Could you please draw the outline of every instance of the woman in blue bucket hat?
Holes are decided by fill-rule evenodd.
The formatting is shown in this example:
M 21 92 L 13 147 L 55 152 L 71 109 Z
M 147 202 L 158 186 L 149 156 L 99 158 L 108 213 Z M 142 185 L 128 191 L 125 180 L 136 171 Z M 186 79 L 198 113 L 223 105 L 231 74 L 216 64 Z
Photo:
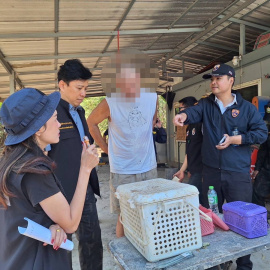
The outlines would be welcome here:
M 5 100 L 0 111 L 0 119 L 7 135 L 4 144 L 0 165 L 0 268 L 4 270 L 12 270 L 16 269 L 25 270 L 40 270 L 47 269 L 67 270 L 72 269 L 67 250 L 58 247 L 67 239 L 66 233 L 72 233 L 77 229 L 81 216 L 84 203 L 89 176 L 92 170 L 98 163 L 98 156 L 94 146 L 87 147 L 83 144 L 80 172 L 77 187 L 69 206 L 60 183 L 53 172 L 56 165 L 46 154 L 45 147 L 49 144 L 58 143 L 60 124 L 57 120 L 56 108 L 60 99 L 60 93 L 55 92 L 47 96 L 38 90 L 31 88 L 25 88 L 15 93 Z M 28 224 L 25 217 L 51 230 L 51 246 L 18 233 L 18 227 L 26 228 Z

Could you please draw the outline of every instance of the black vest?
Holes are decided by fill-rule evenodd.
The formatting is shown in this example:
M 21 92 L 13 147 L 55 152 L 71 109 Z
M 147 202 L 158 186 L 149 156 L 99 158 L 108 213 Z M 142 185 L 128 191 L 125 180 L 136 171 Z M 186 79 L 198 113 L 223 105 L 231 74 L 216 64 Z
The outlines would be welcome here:
M 71 202 L 76 188 L 79 173 L 81 157 L 82 148 L 82 144 L 79 132 L 77 127 L 72 117 L 69 112 L 69 103 L 61 99 L 59 104 L 57 108 L 57 116 L 58 120 L 61 124 L 60 131 L 60 140 L 58 144 L 51 145 L 51 151 L 49 151 L 49 156 L 56 162 L 57 166 L 55 173 L 57 177 L 60 181 L 64 189 L 68 202 Z M 92 188 L 93 192 L 100 197 L 100 192 L 98 179 L 97 174 L 94 168 L 91 173 L 88 188 Z M 78 112 L 83 125 L 85 134 L 89 139 L 91 144 L 93 143 L 93 139 L 90 135 L 85 117 L 85 112 L 81 107 Z

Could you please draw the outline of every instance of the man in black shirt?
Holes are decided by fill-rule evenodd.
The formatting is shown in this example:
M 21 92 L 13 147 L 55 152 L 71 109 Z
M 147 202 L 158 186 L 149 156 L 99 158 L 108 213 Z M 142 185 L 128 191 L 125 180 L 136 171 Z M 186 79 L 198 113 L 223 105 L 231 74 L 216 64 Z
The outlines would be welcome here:
M 184 173 L 187 169 L 191 175 L 188 183 L 195 186 L 198 190 L 200 194 L 199 195 L 199 200 L 202 204 L 202 169 L 203 167 L 202 162 L 201 149 L 203 137 L 202 130 L 202 123 L 197 123 L 195 124 L 189 124 L 186 130 L 187 134 L 186 139 L 186 153 L 184 161 L 181 168 L 174 176 L 178 177 L 181 183 L 184 177 Z M 179 100 L 180 110 L 193 106 L 197 103 L 197 99 L 193 96 L 189 96 Z
M 84 109 L 80 105 L 85 96 L 88 85 L 88 80 L 93 76 L 88 68 L 84 67 L 79 59 L 72 59 L 66 61 L 60 68 L 58 72 L 58 81 L 61 97 L 57 110 L 57 116 L 58 120 L 61 124 L 60 131 L 60 140 L 58 144 L 51 145 L 51 150 L 47 153 L 52 159 L 56 161 L 57 167 L 55 172 L 64 189 L 67 200 L 70 202 L 76 188 L 80 167 L 83 137 L 87 135 L 92 145 L 93 140 L 90 135 L 86 121 Z M 100 196 L 99 184 L 97 174 L 95 169 L 93 169 L 90 176 L 82 217 L 76 235 L 79 242 L 79 253 L 80 265 L 82 270 L 102 270 L 102 266 L 103 248 L 101 238 L 101 232 L 99 224 L 96 206 L 96 199 L 94 194 Z

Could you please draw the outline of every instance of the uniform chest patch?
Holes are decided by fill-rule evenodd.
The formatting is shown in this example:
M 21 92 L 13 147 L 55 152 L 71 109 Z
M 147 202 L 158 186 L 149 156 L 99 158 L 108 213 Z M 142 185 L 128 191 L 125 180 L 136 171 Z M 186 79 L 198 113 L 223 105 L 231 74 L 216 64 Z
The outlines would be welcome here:
M 74 127 L 73 123 L 71 122 L 62 122 L 61 125 L 60 130 L 67 129 L 73 129 Z
M 233 109 L 232 112 L 232 117 L 234 117 L 234 118 L 238 116 L 240 112 L 239 110 L 235 109 Z
M 192 130 L 192 135 L 195 135 L 196 131 L 196 129 L 194 127 Z

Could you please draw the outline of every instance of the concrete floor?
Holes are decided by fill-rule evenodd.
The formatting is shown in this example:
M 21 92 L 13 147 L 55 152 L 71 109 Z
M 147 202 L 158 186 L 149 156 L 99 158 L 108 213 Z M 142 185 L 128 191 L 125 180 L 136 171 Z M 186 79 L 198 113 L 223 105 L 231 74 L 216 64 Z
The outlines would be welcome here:
M 110 254 L 107 248 L 109 241 L 115 238 L 115 226 L 117 218 L 117 215 L 110 214 L 109 203 L 109 168 L 108 164 L 103 166 L 99 166 L 98 172 L 100 183 L 102 199 L 98 198 L 97 205 L 99 216 L 100 223 L 102 234 L 103 248 L 104 252 L 103 269 L 106 270 L 116 270 L 120 269 L 119 267 Z M 270 251 L 263 251 L 252 254 L 252 260 L 254 264 L 253 270 L 270 270 Z M 78 255 L 77 241 L 75 237 L 73 239 L 75 246 L 72 256 L 73 256 L 73 270 L 80 270 Z M 165 168 L 158 168 L 158 176 L 161 178 L 165 178 Z M 236 270 L 235 262 L 231 270 Z

